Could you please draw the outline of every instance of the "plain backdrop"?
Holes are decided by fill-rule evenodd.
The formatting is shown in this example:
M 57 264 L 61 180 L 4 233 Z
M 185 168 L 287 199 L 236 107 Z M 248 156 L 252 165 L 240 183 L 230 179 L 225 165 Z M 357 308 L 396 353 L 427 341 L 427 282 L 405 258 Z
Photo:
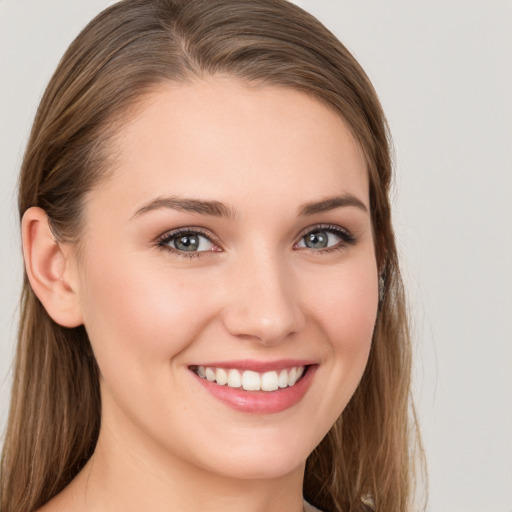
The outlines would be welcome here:
M 296 0 L 328 26 L 353 53 L 372 79 L 388 117 L 395 144 L 396 184 L 394 193 L 395 225 L 414 324 L 415 362 L 414 390 L 429 466 L 430 488 L 429 512 L 512 512 L 512 2 L 507 0 L 456 1 Z M 68 43 L 94 15 L 111 2 L 103 0 L 0 0 L 0 426 L 3 432 L 7 414 L 17 318 L 17 307 L 22 271 L 15 202 L 17 174 L 30 126 L 41 94 Z

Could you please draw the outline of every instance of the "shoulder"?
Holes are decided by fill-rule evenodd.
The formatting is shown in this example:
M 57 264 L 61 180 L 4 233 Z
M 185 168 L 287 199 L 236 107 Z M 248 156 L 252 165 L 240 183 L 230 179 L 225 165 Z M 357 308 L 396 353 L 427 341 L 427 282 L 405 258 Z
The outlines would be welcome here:
M 306 501 L 304 499 L 304 512 L 323 512 L 323 511 L 310 504 Z M 362 504 L 362 508 L 363 506 L 362 512 L 374 512 L 374 508 L 371 505 L 369 501 L 363 501 Z
M 322 512 L 321 510 L 308 503 L 308 502 L 304 500 L 304 512 Z

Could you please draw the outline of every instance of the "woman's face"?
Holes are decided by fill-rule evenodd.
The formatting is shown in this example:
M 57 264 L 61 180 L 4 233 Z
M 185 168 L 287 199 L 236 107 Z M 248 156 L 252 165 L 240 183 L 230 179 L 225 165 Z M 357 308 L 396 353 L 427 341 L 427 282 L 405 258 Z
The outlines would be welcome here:
M 324 105 L 299 92 L 284 88 L 248 86 L 234 79 L 212 78 L 192 84 L 166 86 L 146 97 L 114 142 L 115 167 L 111 176 L 87 196 L 84 230 L 76 283 L 84 320 L 100 370 L 103 407 L 102 426 L 123 450 L 130 450 L 138 457 L 158 457 L 222 475 L 250 478 L 281 476 L 300 467 L 343 410 L 358 385 L 367 361 L 378 303 L 377 271 L 369 209 L 368 179 L 363 154 L 341 118 Z

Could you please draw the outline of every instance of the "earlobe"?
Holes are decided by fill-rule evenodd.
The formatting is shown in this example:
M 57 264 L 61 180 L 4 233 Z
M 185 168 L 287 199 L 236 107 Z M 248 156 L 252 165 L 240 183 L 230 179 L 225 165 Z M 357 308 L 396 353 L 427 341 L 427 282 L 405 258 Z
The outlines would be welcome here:
M 69 328 L 81 325 L 83 320 L 75 283 L 71 282 L 69 267 L 71 263 L 69 260 L 70 254 L 66 252 L 55 238 L 50 228 L 47 215 L 41 208 L 33 207 L 27 210 L 23 216 L 22 223 L 22 232 L 23 250 L 26 270 L 32 289 L 43 305 L 50 316 L 56 323 Z

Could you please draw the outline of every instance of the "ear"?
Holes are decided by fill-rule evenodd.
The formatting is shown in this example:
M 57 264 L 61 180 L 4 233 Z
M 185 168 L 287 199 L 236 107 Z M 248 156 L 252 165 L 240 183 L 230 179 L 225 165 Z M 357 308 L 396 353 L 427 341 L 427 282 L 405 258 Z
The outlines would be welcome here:
M 56 323 L 69 328 L 81 325 L 83 321 L 77 290 L 76 269 L 71 260 L 72 251 L 57 242 L 50 228 L 47 215 L 41 208 L 31 207 L 24 213 L 22 221 L 22 233 L 23 251 L 27 275 L 32 288 L 50 316 Z

